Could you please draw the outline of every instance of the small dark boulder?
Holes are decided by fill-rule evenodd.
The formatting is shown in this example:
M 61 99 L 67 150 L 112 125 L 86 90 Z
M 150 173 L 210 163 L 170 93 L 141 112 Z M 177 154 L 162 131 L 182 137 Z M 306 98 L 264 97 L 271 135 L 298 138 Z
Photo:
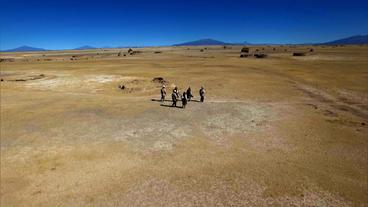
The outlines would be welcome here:
M 241 53 L 249 53 L 249 48 L 245 47 L 244 46 L 241 50 Z
M 266 58 L 267 56 L 268 55 L 261 53 L 257 53 L 259 54 L 254 54 L 254 57 L 259 58 Z
M 124 90 L 126 88 L 125 85 L 121 84 L 117 87 L 119 87 L 119 89 Z
M 249 54 L 240 54 L 240 58 L 245 58 L 249 56 Z
M 293 56 L 304 56 L 307 54 L 304 52 L 295 52 L 294 51 Z

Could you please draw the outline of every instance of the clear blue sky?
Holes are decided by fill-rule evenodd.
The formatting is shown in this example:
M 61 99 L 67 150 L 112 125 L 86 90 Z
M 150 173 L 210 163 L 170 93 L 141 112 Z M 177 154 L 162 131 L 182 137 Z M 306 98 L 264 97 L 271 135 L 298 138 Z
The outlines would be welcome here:
M 98 47 L 111 46 L 140 45 L 138 46 L 167 45 L 204 38 L 211 38 L 227 42 L 276 43 L 304 43 L 328 41 L 354 35 L 368 33 L 368 1 L 294 0 L 285 1 L 247 0 L 237 1 L 227 0 L 223 1 L 167 0 L 141 0 L 117 1 L 105 0 L 101 1 L 55 0 L 40 1 L 36 0 L 23 1 L 19 0 L 0 0 L 0 49 L 7 49 L 25 45 L 50 49 L 62 49 L 73 48 L 85 45 L 90 45 Z

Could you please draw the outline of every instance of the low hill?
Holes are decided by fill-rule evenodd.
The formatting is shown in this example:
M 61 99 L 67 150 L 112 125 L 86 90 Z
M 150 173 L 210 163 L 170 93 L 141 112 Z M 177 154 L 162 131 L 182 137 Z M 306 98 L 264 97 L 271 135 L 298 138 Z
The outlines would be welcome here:
M 98 48 L 94 47 L 88 45 L 84 45 L 86 46 L 77 47 L 79 48 L 74 48 L 74 50 L 88 50 L 96 49 Z
M 347 38 L 339 39 L 334 41 L 323 43 L 324 44 L 330 45 L 345 44 L 368 44 L 368 35 L 358 35 L 356 36 L 352 36 Z
M 229 43 L 226 43 L 221 41 L 210 39 L 202 39 L 200 40 L 199 40 L 188 42 L 177 44 L 172 45 L 175 46 L 194 46 L 211 45 L 229 45 Z
M 39 51 L 46 51 L 46 49 L 33 47 L 27 46 L 22 46 L 20 47 L 19 47 L 12 49 L 2 51 L 4 52 L 24 52 Z

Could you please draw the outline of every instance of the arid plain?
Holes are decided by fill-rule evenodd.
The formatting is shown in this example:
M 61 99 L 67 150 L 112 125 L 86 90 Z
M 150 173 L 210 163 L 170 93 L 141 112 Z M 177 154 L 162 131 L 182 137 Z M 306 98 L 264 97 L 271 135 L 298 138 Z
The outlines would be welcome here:
M 205 47 L 179 47 L 133 48 L 137 53 L 130 55 L 127 48 L 71 51 L 56 51 L 21 53 L 1 53 L 1 163 L 1 206 L 361 206 L 368 206 L 368 46 L 250 46 L 250 52 L 259 51 L 268 54 L 267 58 L 239 57 L 241 46 L 209 46 Z M 200 85 L 206 88 L 206 99 L 204 103 L 190 101 L 185 109 L 168 107 L 172 102 L 158 102 L 161 83 L 151 81 L 156 77 L 163 77 L 167 82 L 168 98 L 174 85 L 182 92 L 190 85 L 197 101 Z M 293 56 L 292 52 L 306 52 L 306 56 Z M 124 90 L 118 89 L 121 84 L 125 86 Z

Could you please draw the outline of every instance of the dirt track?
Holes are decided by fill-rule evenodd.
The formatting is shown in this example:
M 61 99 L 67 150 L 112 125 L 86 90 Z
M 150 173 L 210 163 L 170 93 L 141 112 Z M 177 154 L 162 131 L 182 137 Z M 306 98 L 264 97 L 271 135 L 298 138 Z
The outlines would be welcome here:
M 0 63 L 2 80 L 1 85 L 1 206 L 8 206 L 82 206 L 269 206 L 366 206 L 368 202 L 368 139 L 368 84 L 368 47 L 315 48 L 315 52 L 303 57 L 293 57 L 280 48 L 275 51 L 266 47 L 269 57 L 265 59 L 238 58 L 239 47 L 225 50 L 220 47 L 210 47 L 202 53 L 196 48 L 146 48 L 134 56 L 116 57 L 118 50 L 94 51 L 54 51 L 41 54 L 2 53 L 1 58 L 15 58 L 14 62 Z M 206 103 L 190 102 L 186 109 L 168 107 L 172 102 L 158 103 L 160 84 L 152 82 L 153 77 L 163 77 L 169 81 L 168 93 L 176 84 L 182 92 L 190 84 L 196 97 L 200 86 L 204 85 L 207 92 Z M 122 91 L 118 88 L 118 84 L 126 84 L 126 89 Z M 76 60 L 70 60 L 71 55 L 78 55 Z

